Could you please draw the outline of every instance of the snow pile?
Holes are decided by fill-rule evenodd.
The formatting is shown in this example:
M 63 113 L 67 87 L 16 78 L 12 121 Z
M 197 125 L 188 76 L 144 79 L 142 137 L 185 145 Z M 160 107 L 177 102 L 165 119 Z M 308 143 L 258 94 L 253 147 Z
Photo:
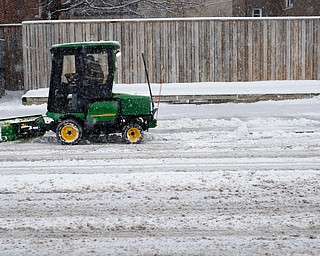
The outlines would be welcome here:
M 176 83 L 159 85 L 161 84 L 152 84 L 152 90 L 154 95 L 158 95 L 160 91 L 162 96 L 183 95 L 234 95 L 253 94 L 257 95 L 266 94 L 287 94 L 310 93 L 320 93 L 320 81 L 316 80 L 305 80 L 303 81 L 270 81 L 248 82 L 233 82 L 229 83 L 225 82 L 218 82 L 210 83 L 212 82 L 196 83 Z M 114 89 L 114 93 L 134 93 L 142 95 L 149 95 L 149 92 L 147 84 L 115 84 Z M 27 97 L 48 97 L 48 88 L 33 90 L 28 92 L 23 96 Z

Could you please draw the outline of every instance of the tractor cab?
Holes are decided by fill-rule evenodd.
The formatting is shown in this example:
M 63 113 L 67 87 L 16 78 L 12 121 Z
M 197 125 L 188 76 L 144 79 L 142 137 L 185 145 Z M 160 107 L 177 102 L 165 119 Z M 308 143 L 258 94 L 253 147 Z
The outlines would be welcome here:
M 53 56 L 51 82 L 48 103 L 48 111 L 55 113 L 86 113 L 90 104 L 98 100 L 110 99 L 112 96 L 112 90 L 115 73 L 115 63 L 116 59 L 115 54 L 120 50 L 120 44 L 116 42 L 107 42 L 103 43 L 99 42 L 97 43 L 80 43 L 56 45 L 52 47 L 51 51 Z
M 51 50 L 52 54 L 52 70 L 48 101 L 47 114 L 53 121 L 50 129 L 56 132 L 58 140 L 65 144 L 77 144 L 82 138 L 92 134 L 98 135 L 121 132 L 124 140 L 128 143 L 136 143 L 141 141 L 143 131 L 156 127 L 156 121 L 154 117 L 155 110 L 151 104 L 151 98 L 147 96 L 143 96 L 124 94 L 113 94 L 113 87 L 116 70 L 116 57 L 120 50 L 120 44 L 117 42 L 103 41 L 97 42 L 88 42 L 61 44 L 52 46 Z

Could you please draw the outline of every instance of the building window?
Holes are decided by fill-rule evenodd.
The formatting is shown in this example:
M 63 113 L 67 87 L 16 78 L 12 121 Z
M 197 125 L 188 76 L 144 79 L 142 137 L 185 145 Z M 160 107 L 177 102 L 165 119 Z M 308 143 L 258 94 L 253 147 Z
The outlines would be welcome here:
M 286 8 L 290 8 L 294 6 L 293 5 L 294 0 L 285 0 L 286 4 Z
M 252 11 L 252 17 L 262 17 L 262 9 L 256 8 L 255 7 Z

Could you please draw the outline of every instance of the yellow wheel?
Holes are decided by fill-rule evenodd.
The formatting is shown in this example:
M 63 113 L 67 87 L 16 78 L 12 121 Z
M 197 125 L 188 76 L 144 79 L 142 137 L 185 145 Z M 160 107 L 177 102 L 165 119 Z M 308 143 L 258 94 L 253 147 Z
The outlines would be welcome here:
M 80 139 L 81 141 L 82 133 L 82 128 L 76 121 L 72 120 L 64 120 L 58 125 L 57 130 L 57 137 L 59 141 L 63 144 L 67 144 L 72 145 L 79 143 Z
M 143 131 L 140 125 L 136 124 L 130 124 L 126 126 L 125 127 L 123 131 L 123 140 L 127 143 L 138 143 L 142 140 L 143 136 Z

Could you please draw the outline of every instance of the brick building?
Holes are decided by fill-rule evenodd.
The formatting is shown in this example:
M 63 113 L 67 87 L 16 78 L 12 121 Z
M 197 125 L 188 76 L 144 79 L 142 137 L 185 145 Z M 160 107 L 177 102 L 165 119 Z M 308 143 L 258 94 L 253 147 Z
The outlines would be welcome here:
M 39 19 L 39 1 L 37 0 L 0 0 L 0 24 L 6 24 L 21 23 L 22 21 Z
M 170 17 L 201 17 L 205 16 L 212 17 L 221 17 L 232 16 L 232 0 L 189 0 L 193 3 L 198 4 L 198 7 L 192 8 L 183 8 L 173 9 L 172 12 L 160 11 L 142 3 L 137 3 L 136 6 L 131 6 L 133 9 L 137 7 L 139 15 L 135 15 L 134 12 L 129 12 L 125 10 L 119 11 L 112 11 L 95 9 L 81 8 L 72 9 L 67 13 L 62 13 L 59 19 L 72 19 L 95 18 L 127 18 Z M 20 23 L 27 20 L 35 20 L 42 19 L 42 13 L 43 11 L 40 6 L 40 0 L 0 0 L 0 24 L 9 24 Z
M 157 8 L 149 3 L 141 1 L 141 2 L 130 5 L 130 8 L 121 10 L 109 10 L 81 8 L 76 8 L 70 11 L 66 17 L 71 19 L 94 18 L 112 18 L 151 18 L 194 17 L 228 17 L 232 16 L 232 0 L 188 0 L 190 4 L 184 4 L 183 7 L 178 4 L 176 5 L 172 4 L 170 9 L 165 7 Z
M 310 0 L 233 0 L 233 5 L 232 16 L 237 17 L 261 17 L 284 16 L 320 16 L 320 1 Z

